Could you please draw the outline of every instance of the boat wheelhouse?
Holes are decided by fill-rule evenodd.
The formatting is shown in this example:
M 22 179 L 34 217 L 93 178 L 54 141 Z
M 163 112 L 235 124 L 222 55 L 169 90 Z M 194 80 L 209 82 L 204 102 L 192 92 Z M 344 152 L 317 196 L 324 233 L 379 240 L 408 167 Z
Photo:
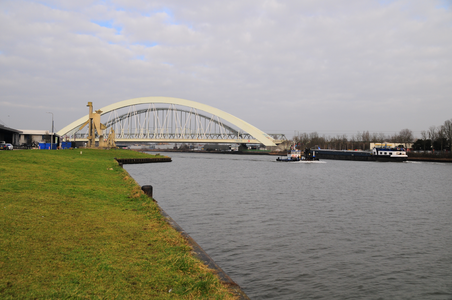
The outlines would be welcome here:
M 407 157 L 406 151 L 404 148 L 396 147 L 392 148 L 388 147 L 374 147 L 372 151 L 372 154 L 376 161 L 406 161 L 408 156 Z
M 297 149 L 296 150 L 294 145 L 293 147 L 294 148 L 287 152 L 287 156 L 285 158 L 279 157 L 275 160 L 277 161 L 281 161 L 290 162 L 299 161 L 303 159 L 301 152 L 301 150 Z

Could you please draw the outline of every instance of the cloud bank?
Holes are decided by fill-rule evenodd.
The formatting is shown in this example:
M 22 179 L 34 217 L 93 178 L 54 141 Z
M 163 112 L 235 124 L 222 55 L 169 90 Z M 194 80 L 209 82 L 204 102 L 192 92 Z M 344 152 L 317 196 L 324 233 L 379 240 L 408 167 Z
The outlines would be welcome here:
M 145 96 L 160 96 L 177 97 L 207 104 L 232 114 L 269 133 L 284 133 L 290 137 L 295 131 L 332 135 L 362 131 L 392 133 L 408 127 L 416 134 L 432 125 L 439 125 L 452 117 L 452 1 L 349 1 L 342 3 L 333 0 L 309 1 L 149 1 L 135 0 L 95 1 L 15 1 L 3 0 L 0 4 L 0 84 L 0 120 L 12 127 L 26 129 L 51 129 L 49 110 L 54 113 L 57 130 L 86 114 L 86 102 L 92 101 L 96 109 L 118 101 Z

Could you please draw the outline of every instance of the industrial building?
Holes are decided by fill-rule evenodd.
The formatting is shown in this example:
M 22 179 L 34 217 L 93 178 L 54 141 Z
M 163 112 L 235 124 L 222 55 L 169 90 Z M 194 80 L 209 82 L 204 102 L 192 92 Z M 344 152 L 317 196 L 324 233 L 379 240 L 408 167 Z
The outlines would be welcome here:
M 44 130 L 23 130 L 10 128 L 0 124 L 0 141 L 5 141 L 6 143 L 10 143 L 16 148 L 25 147 L 23 148 L 38 147 L 39 143 L 46 143 L 59 144 L 59 137 L 57 134 Z
M 9 143 L 15 145 L 19 145 L 19 139 L 21 131 L 19 130 L 7 127 L 1 124 L 0 125 L 0 141 L 4 141 L 7 143 Z

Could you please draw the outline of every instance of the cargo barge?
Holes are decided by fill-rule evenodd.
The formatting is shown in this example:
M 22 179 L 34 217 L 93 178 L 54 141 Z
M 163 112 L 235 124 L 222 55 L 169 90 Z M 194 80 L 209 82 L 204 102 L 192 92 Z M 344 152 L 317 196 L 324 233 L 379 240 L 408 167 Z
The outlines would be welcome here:
M 316 158 L 325 159 L 345 160 L 362 161 L 398 162 L 407 161 L 407 155 L 405 149 L 399 148 L 376 147 L 371 151 L 363 151 L 341 150 L 319 149 L 310 149 L 310 150 Z

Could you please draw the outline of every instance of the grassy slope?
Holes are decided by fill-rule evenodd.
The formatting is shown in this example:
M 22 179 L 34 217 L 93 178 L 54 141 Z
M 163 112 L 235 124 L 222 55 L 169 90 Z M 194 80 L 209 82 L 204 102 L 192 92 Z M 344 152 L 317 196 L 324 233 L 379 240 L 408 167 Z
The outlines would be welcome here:
M 143 195 L 138 185 L 116 163 L 112 158 L 150 157 L 145 154 L 122 150 L 84 150 L 82 155 L 79 150 L 42 151 L 1 151 L 0 158 L 0 299 L 27 298 L 52 299 L 60 298 L 113 299 L 200 299 L 228 299 L 232 298 L 213 273 L 191 256 L 191 249 L 180 235 L 164 221 L 155 202 Z

